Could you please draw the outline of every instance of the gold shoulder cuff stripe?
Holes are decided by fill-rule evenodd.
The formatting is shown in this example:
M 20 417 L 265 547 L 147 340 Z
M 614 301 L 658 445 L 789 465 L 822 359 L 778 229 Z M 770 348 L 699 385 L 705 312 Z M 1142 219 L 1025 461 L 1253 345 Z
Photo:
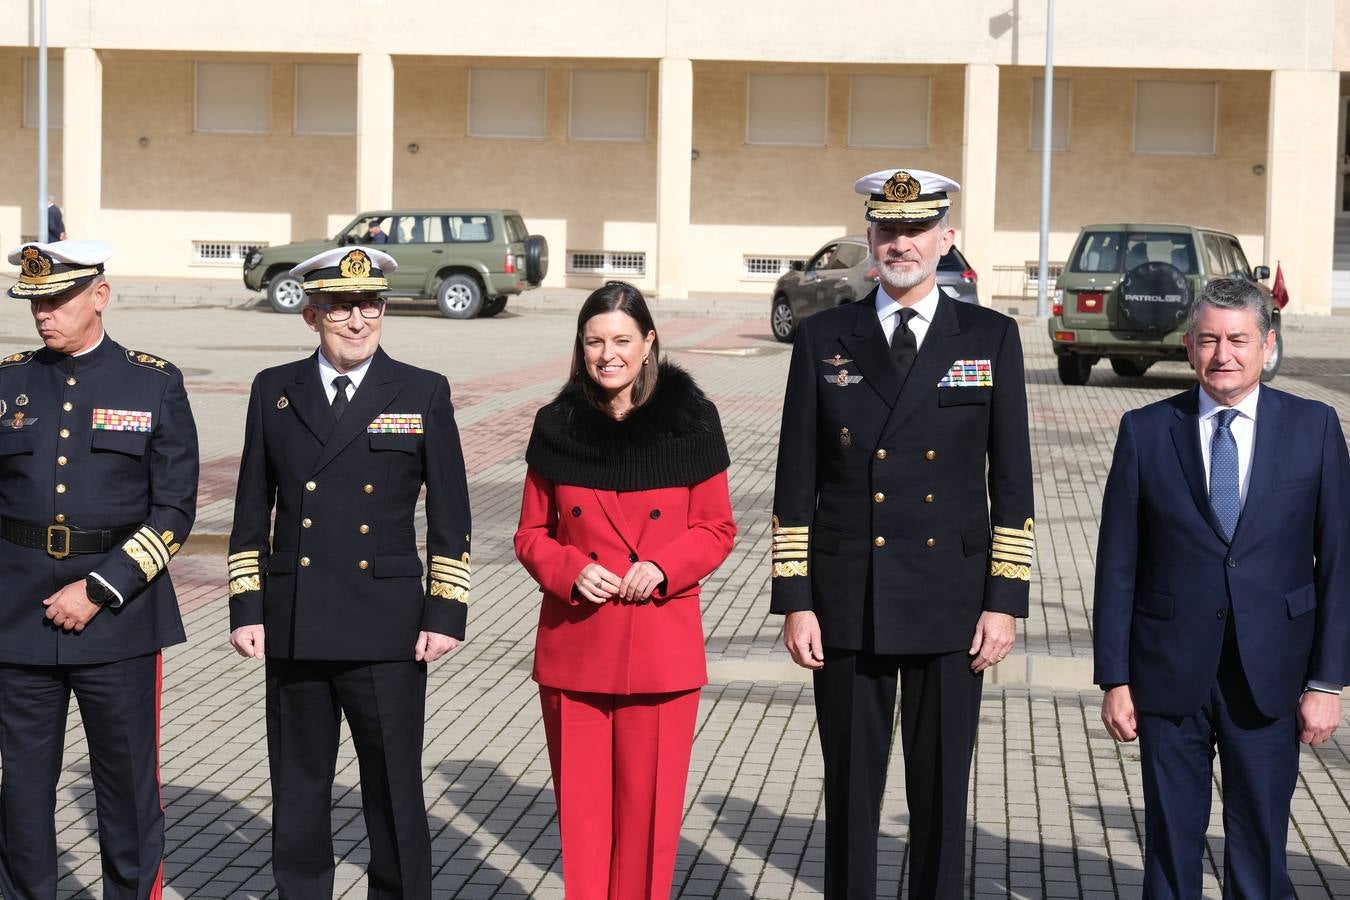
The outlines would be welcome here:
M 469 604 L 471 583 L 471 555 L 466 551 L 459 559 L 437 555 L 431 555 L 428 582 L 428 591 L 430 596 Z
M 141 351 L 127 350 L 126 355 L 128 362 L 141 367 L 166 373 L 176 370 L 174 366 L 166 360 Z
M 1021 528 L 993 525 L 992 536 L 990 576 L 1029 581 L 1031 568 L 1034 562 L 1035 550 L 1034 521 L 1027 517 Z
M 260 576 L 255 574 L 250 576 L 233 578 L 229 581 L 229 596 L 233 597 L 240 594 L 252 591 L 257 591 L 261 590 Z
M 122 550 L 137 564 L 148 583 L 166 569 L 170 560 L 182 547 L 174 541 L 175 534 L 169 529 L 159 534 L 147 525 L 143 525 L 122 544 Z
M 991 560 L 990 575 L 994 577 L 1000 577 L 1024 581 L 1030 581 L 1030 566 L 996 560 Z
M 467 605 L 469 601 L 469 589 L 459 586 L 434 581 L 430 586 L 429 592 L 432 597 L 461 602 Z
M 772 519 L 772 557 L 774 578 L 804 576 L 808 575 L 808 564 L 810 532 L 810 526 L 783 526 L 776 515 Z
M 30 361 L 36 352 L 36 350 L 30 350 L 12 354 L 0 360 L 0 367 L 5 367 L 25 364 Z

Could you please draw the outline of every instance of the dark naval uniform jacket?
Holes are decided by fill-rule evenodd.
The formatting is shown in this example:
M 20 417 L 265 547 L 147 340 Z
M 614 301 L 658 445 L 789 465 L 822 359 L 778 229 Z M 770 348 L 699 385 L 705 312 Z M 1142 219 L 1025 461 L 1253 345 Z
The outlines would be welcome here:
M 1033 552 L 1033 493 L 1022 351 L 1016 321 L 989 309 L 942 297 L 903 388 L 875 308 L 876 289 L 859 301 L 823 311 L 803 321 L 796 333 L 784 406 L 773 512 L 772 613 L 815 610 L 826 646 L 885 654 L 943 653 L 968 648 L 979 615 L 986 610 L 1026 617 Z
M 196 429 L 180 370 L 161 358 L 120 346 L 105 334 L 100 344 L 84 355 L 71 357 L 44 348 L 11 355 L 0 363 L 0 533 L 27 535 L 31 547 L 0 538 L 0 566 L 7 580 L 0 598 L 0 662 L 24 665 L 102 664 L 152 653 L 186 639 L 167 566 L 189 533 L 195 515 L 199 461 Z M 46 620 L 42 601 L 64 586 L 82 580 L 93 571 L 118 595 L 80 634 L 66 633 Z M 98 551 L 66 555 L 68 529 L 103 531 Z
M 317 355 L 260 372 L 252 385 L 230 546 L 230 627 L 264 624 L 269 656 L 315 660 L 411 660 L 420 630 L 464 638 L 469 596 L 470 511 L 464 463 L 447 380 L 443 375 L 397 362 L 380 349 L 376 353 L 340 421 L 335 418 L 319 375 Z M 425 587 L 413 519 L 422 485 L 426 486 L 428 579 Z

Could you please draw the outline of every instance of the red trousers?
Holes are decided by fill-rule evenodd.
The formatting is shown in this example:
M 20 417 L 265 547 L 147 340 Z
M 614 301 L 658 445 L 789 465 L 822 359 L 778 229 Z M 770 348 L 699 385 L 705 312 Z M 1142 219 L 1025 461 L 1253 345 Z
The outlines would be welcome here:
M 664 694 L 618 695 L 576 692 L 541 686 L 540 695 L 560 822 L 566 900 L 668 900 L 678 844 L 700 690 Z

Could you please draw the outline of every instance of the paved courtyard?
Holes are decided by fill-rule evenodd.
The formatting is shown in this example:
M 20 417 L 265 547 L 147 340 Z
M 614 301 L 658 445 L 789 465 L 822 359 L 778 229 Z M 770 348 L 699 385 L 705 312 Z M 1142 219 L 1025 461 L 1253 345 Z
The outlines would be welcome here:
M 1142 379 L 1121 379 L 1100 365 L 1086 388 L 1060 386 L 1043 324 L 1024 319 L 1037 497 L 1038 558 L 1032 583 L 1032 614 L 1014 651 L 985 692 L 971 800 L 970 897 L 1137 898 L 1141 879 L 1142 797 L 1137 747 L 1114 745 L 1099 723 L 1100 694 L 1090 686 L 1092 578 L 1100 497 L 1120 413 L 1191 384 L 1185 365 L 1160 365 Z M 385 323 L 384 346 L 396 357 L 449 375 L 464 443 L 474 510 L 474 585 L 467 643 L 431 669 L 424 769 L 438 898 L 562 898 L 559 839 L 535 686 L 529 677 L 538 592 L 511 550 L 533 412 L 556 392 L 567 372 L 575 297 L 518 304 L 496 319 L 453 322 L 414 308 L 395 309 Z M 703 693 L 674 891 L 681 898 L 814 898 L 822 892 L 822 777 L 810 685 L 779 644 L 779 618 L 767 616 L 769 525 L 779 415 L 789 349 L 768 337 L 764 302 L 704 301 L 657 305 L 663 350 L 692 373 L 719 405 L 733 458 L 730 480 L 740 532 L 734 552 L 704 587 L 704 613 L 713 682 Z M 256 370 L 309 353 L 315 344 L 299 317 L 279 316 L 220 290 L 192 293 L 177 305 L 132 291 L 108 313 L 109 330 L 122 344 L 166 356 L 183 368 L 201 436 L 202 472 L 197 525 L 172 570 L 187 621 L 188 642 L 165 652 L 162 765 L 168 825 L 167 897 L 274 897 L 269 860 L 272 807 L 266 766 L 262 668 L 229 649 L 224 560 L 248 390 Z M 1288 847 L 1299 898 L 1350 898 L 1350 730 L 1342 729 L 1330 745 L 1304 752 Z M 1287 323 L 1285 367 L 1276 386 L 1334 404 L 1350 429 L 1350 318 L 1304 319 Z M 101 896 L 93 798 L 79 713 L 72 712 L 58 801 L 63 897 Z M 364 898 L 365 843 L 354 753 L 344 740 L 334 795 L 339 896 Z M 881 876 L 884 896 L 903 896 L 907 820 L 898 741 L 884 803 Z M 0 349 L 7 353 L 37 344 L 25 304 L 0 303 Z M 1218 897 L 1222 855 L 1216 783 L 1205 897 Z

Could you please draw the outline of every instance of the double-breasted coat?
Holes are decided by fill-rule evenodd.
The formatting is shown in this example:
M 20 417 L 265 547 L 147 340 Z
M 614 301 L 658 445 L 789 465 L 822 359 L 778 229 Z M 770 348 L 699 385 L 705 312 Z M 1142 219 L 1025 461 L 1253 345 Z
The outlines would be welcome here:
M 16 353 L 0 361 L 0 514 L 8 524 L 44 533 L 46 546 L 38 548 L 0 540 L 0 562 L 8 580 L 0 603 L 0 661 L 28 666 L 106 663 L 148 654 L 186 639 L 167 565 L 186 539 L 195 515 L 199 462 L 196 430 L 180 370 L 152 354 L 126 349 L 106 335 L 91 352 L 72 357 L 45 349 Z M 43 599 L 93 572 L 119 595 L 78 634 L 53 627 L 44 617 Z M 62 556 L 65 528 L 108 531 L 105 551 Z
M 700 581 L 715 569 L 730 551 L 736 530 L 729 502 L 725 470 L 694 485 L 625 492 L 556 484 L 531 469 L 527 474 L 516 546 L 517 555 L 544 593 L 536 642 L 534 678 L 541 685 L 575 691 L 616 694 L 664 693 L 698 688 L 707 682 L 700 604 Z M 649 603 L 611 602 L 598 606 L 575 595 L 574 583 L 581 570 L 594 561 L 621 577 L 638 559 L 655 563 L 667 577 Z
M 311 660 L 410 660 L 420 630 L 464 638 L 470 585 L 470 513 L 465 469 L 448 383 L 443 375 L 397 362 L 378 349 L 341 419 L 336 421 L 319 375 L 316 355 L 259 373 L 252 386 L 230 547 L 230 628 L 263 623 L 268 655 Z M 427 576 L 425 587 L 414 522 L 416 503 L 425 484 Z
M 826 646 L 888 654 L 943 653 L 968 647 L 979 615 L 986 610 L 1026 617 L 1034 547 L 1033 492 L 1022 353 L 1016 321 L 991 310 L 942 298 L 903 387 L 876 311 L 874 290 L 868 297 L 803 319 L 796 334 L 783 413 L 774 502 L 772 612 L 815 610 Z

